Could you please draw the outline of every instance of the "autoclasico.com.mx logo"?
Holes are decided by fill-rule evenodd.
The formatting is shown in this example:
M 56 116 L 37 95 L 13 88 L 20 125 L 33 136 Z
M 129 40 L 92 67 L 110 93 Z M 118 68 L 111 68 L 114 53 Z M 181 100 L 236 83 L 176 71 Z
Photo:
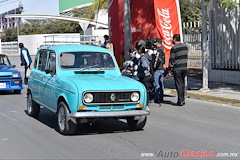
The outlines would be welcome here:
M 222 153 L 216 153 L 212 151 L 207 151 L 203 150 L 199 151 L 185 150 L 179 151 L 181 152 L 173 151 L 163 151 L 161 150 L 157 153 L 141 153 L 141 157 L 146 158 L 165 158 L 217 158 L 215 157 L 222 158 L 236 158 L 238 157 L 238 153 L 228 153 L 230 152 Z

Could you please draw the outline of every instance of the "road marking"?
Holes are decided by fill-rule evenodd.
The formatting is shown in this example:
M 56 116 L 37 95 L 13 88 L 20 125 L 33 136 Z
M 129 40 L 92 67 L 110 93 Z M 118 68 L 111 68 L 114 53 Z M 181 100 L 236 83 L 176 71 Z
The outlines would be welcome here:
M 9 140 L 7 139 L 9 138 L 3 138 L 0 140 L 5 141 Z
M 15 111 L 9 111 L 10 113 L 15 114 L 17 112 Z
M 14 121 L 18 121 L 17 120 L 11 117 L 6 114 L 1 112 L 2 115 Z

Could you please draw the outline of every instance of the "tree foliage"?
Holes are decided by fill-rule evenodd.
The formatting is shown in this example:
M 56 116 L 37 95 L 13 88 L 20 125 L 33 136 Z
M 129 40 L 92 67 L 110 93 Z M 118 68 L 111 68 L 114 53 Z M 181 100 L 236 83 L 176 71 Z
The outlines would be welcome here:
M 73 9 L 72 12 L 73 16 L 82 18 L 93 19 L 94 17 L 95 12 L 99 10 L 100 9 L 106 9 L 108 5 L 108 1 L 106 0 L 94 0 L 92 5 L 88 7 L 79 9 L 77 8 Z
M 234 0 L 217 0 L 217 1 L 221 6 L 229 11 L 230 11 L 239 5 L 238 4 L 235 0 Z M 209 4 L 210 0 L 205 0 L 207 6 Z
M 17 41 L 17 29 L 15 28 L 10 28 L 4 31 L 4 35 L 2 36 L 0 36 L 2 42 L 6 42 Z
M 80 33 L 81 29 L 78 23 L 74 22 L 59 20 L 50 20 L 45 23 L 36 22 L 28 23 L 24 23 L 23 25 L 19 26 L 19 34 L 22 35 L 44 34 L 63 33 Z M 4 35 L 0 37 L 3 42 L 16 41 L 17 41 L 17 28 L 9 28 L 4 31 Z
M 197 0 L 181 0 L 179 1 L 180 5 L 180 10 L 181 14 L 182 22 L 187 22 L 200 21 L 201 19 L 201 1 Z

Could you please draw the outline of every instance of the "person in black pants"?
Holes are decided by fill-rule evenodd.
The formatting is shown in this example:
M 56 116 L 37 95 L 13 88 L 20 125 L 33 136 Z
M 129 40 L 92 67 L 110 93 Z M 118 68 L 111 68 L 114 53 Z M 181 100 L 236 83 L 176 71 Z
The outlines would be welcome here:
M 147 103 L 149 103 L 150 97 L 150 91 L 152 80 L 151 67 L 150 69 L 151 65 L 150 67 L 151 60 L 151 56 L 150 56 L 146 53 L 146 49 L 144 45 L 140 45 L 140 47 L 139 45 L 137 49 L 138 51 L 138 52 L 141 56 L 139 60 L 138 69 L 138 77 L 140 82 L 146 87 L 147 93 Z
M 173 72 L 175 84 L 178 95 L 178 100 L 176 104 L 176 105 L 181 106 L 185 105 L 185 94 L 184 96 L 185 90 L 185 79 L 187 72 L 187 67 L 188 53 L 188 49 L 187 45 L 182 43 L 180 40 L 180 35 L 178 34 L 174 34 L 173 36 L 173 40 L 172 40 L 174 45 L 171 49 L 170 54 L 170 67 Z

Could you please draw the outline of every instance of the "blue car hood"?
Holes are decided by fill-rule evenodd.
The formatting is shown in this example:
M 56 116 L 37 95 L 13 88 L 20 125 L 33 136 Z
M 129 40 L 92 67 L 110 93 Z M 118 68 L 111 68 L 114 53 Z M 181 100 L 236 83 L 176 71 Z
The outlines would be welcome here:
M 0 66 L 0 72 L 14 72 L 12 71 L 17 72 L 19 72 L 11 66 Z
M 82 76 L 76 75 L 71 78 L 71 81 L 77 85 L 80 90 L 84 91 L 85 90 L 95 90 L 93 91 L 102 90 L 141 90 L 145 87 L 141 83 L 133 79 L 123 76 L 116 76 L 98 75 L 80 75 Z

